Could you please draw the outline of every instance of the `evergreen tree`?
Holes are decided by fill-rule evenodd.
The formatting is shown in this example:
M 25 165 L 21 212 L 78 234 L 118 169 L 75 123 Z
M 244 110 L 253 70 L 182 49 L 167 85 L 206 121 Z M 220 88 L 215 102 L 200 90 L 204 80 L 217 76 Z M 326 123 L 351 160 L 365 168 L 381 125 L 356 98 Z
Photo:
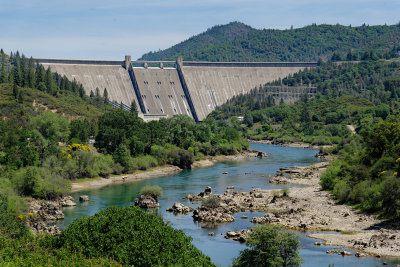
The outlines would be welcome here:
M 21 105 L 23 103 L 24 97 L 23 99 L 23 94 L 22 90 L 19 90 L 18 97 L 18 101 Z
M 13 83 L 13 95 L 16 100 L 18 96 L 18 87 L 16 83 Z
M 14 83 L 19 86 L 22 86 L 22 73 L 21 66 L 19 62 L 20 61 L 16 61 L 16 63 L 13 68 L 13 83 Z
M 133 100 L 131 104 L 131 108 L 130 106 L 131 110 L 131 113 L 138 115 L 138 111 L 137 106 L 135 100 Z
M 7 83 L 8 81 L 8 77 L 5 66 L 3 63 L 1 67 L 0 79 L 0 83 Z
M 53 86 L 54 82 L 53 81 L 53 75 L 51 71 L 51 69 L 49 66 L 46 71 L 45 78 L 45 83 L 47 90 L 47 92 L 51 94 L 51 93 L 55 93 L 53 91 Z
M 90 92 L 90 98 L 94 98 L 94 94 L 92 90 Z
M 109 101 L 107 89 L 105 87 L 104 90 L 103 94 L 104 102 L 106 104 L 108 104 Z

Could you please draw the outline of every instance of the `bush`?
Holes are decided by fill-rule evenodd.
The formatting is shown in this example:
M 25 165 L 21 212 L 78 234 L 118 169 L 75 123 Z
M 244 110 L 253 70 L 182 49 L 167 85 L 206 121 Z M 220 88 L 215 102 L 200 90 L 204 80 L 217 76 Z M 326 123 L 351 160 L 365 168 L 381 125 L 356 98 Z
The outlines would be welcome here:
M 22 212 L 21 207 L 25 204 L 22 199 L 15 195 L 8 195 L 10 193 L 0 192 L 0 231 L 12 238 L 18 238 L 27 235 L 29 231 L 25 224 L 25 221 Z
M 156 199 L 157 201 L 158 197 L 162 196 L 162 188 L 160 186 L 154 185 L 147 185 L 143 187 L 140 192 L 141 195 L 150 196 Z
M 80 252 L 87 257 L 103 257 L 112 258 L 121 264 L 139 266 L 168 266 L 172 265 L 189 266 L 215 266 L 205 255 L 191 244 L 191 237 L 186 236 L 182 230 L 177 230 L 168 225 L 163 221 L 162 217 L 156 214 L 147 214 L 138 207 L 132 206 L 123 208 L 113 207 L 101 211 L 90 217 L 83 217 L 75 221 L 58 237 L 51 237 L 48 243 L 52 248 L 65 248 L 72 252 L 75 251 Z
M 217 196 L 210 196 L 210 197 L 202 199 L 202 206 L 208 208 L 215 208 L 219 207 L 221 201 L 219 197 Z
M 21 195 L 26 196 L 31 196 L 35 198 L 48 199 L 53 199 L 57 197 L 65 194 L 69 192 L 70 188 L 70 182 L 59 176 L 44 168 L 34 167 L 28 167 L 19 170 L 12 178 L 12 180 L 16 189 Z
M 191 169 L 191 166 L 194 161 L 194 157 L 189 151 L 183 150 L 176 150 L 169 152 L 169 154 L 168 155 L 170 159 L 169 162 L 171 164 L 179 167 L 182 169 Z
M 283 188 L 279 191 L 281 191 L 282 197 L 288 197 L 289 195 L 289 189 L 287 188 Z
M 382 202 L 383 209 L 386 215 L 396 218 L 400 218 L 400 179 L 391 175 L 385 179 L 383 183 L 383 187 Z
M 280 226 L 268 225 L 256 226 L 249 235 L 246 245 L 250 247 L 250 249 L 241 250 L 239 257 L 233 260 L 233 267 L 239 267 L 246 266 L 250 267 L 267 266 L 299 266 L 302 261 L 299 254 L 300 245 L 299 236 L 292 232 L 288 231 L 281 231 Z
M 25 236 L 21 238 L 10 239 L 7 235 L 0 233 L 0 242 L 3 246 L 0 246 L 0 265 L 3 266 L 82 266 L 86 267 L 97 266 L 111 266 L 122 266 L 112 259 L 94 258 L 89 259 L 80 253 L 72 253 L 64 249 L 57 250 L 47 249 L 40 246 L 42 238 L 32 237 L 34 236 Z

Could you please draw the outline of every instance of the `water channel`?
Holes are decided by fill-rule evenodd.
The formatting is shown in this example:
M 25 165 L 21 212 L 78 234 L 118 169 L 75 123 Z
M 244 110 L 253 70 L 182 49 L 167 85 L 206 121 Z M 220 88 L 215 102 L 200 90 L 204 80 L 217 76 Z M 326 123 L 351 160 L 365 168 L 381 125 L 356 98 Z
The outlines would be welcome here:
M 283 186 L 268 184 L 268 179 L 281 168 L 286 167 L 307 165 L 318 161 L 315 155 L 318 151 L 309 149 L 293 148 L 261 144 L 252 144 L 251 147 L 257 150 L 269 153 L 270 156 L 262 159 L 252 158 L 236 162 L 227 162 L 219 163 L 211 167 L 182 172 L 176 175 L 163 177 L 130 183 L 112 185 L 98 189 L 81 191 L 72 195 L 76 199 L 81 195 L 89 195 L 90 201 L 86 203 L 78 203 L 78 207 L 64 208 L 65 218 L 59 225 L 62 229 L 81 216 L 90 216 L 101 210 L 111 206 L 123 206 L 132 205 L 141 188 L 146 185 L 160 185 L 163 190 L 163 196 L 159 199 L 160 205 L 159 211 L 165 220 L 171 223 L 173 227 L 180 229 L 193 238 L 193 244 L 211 258 L 213 262 L 219 266 L 230 266 L 233 258 L 238 256 L 240 250 L 245 249 L 245 245 L 235 241 L 224 239 L 225 233 L 230 230 L 239 230 L 254 226 L 250 221 L 252 217 L 261 216 L 265 213 L 255 212 L 244 212 L 235 214 L 235 222 L 220 225 L 213 228 L 203 228 L 193 221 L 191 214 L 185 215 L 175 215 L 164 210 L 175 202 L 180 202 L 188 206 L 197 207 L 201 203 L 193 204 L 183 199 L 187 194 L 196 194 L 204 190 L 205 186 L 211 186 L 214 193 L 223 193 L 227 186 L 235 186 L 235 190 L 242 191 L 249 191 L 254 187 L 266 189 L 279 189 Z M 326 255 L 326 250 L 334 248 L 330 246 L 314 246 L 315 239 L 308 238 L 305 233 L 301 233 L 301 248 L 300 255 L 304 261 L 303 266 L 327 266 L 332 263 L 336 266 L 380 266 L 385 261 L 392 265 L 400 262 L 387 259 L 381 259 L 373 257 L 357 258 L 353 256 L 344 257 L 336 255 Z M 208 236 L 208 232 L 214 232 L 216 236 Z M 240 219 L 244 215 L 248 216 L 248 219 Z

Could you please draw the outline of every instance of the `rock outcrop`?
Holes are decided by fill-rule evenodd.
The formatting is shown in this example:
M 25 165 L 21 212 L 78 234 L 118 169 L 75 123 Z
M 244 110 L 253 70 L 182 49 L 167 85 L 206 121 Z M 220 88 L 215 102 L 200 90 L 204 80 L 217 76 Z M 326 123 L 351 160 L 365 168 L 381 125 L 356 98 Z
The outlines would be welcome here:
M 166 211 L 177 213 L 188 213 L 194 210 L 192 209 L 194 208 L 186 206 L 180 203 L 174 203 L 172 207 L 167 208 Z
M 243 242 L 245 242 L 248 237 L 248 236 L 251 231 L 252 230 L 248 230 L 244 229 L 243 230 L 233 231 L 228 231 L 224 237 L 227 239 L 232 239 L 236 241 Z
M 151 196 L 145 195 L 141 195 L 135 199 L 134 205 L 143 208 L 156 208 L 160 206 L 157 200 Z
M 235 221 L 235 219 L 232 215 L 227 212 L 230 212 L 226 209 L 222 207 L 212 208 L 203 207 L 199 207 L 194 210 L 193 215 L 194 220 L 206 222 L 217 223 L 224 223 L 231 222 Z

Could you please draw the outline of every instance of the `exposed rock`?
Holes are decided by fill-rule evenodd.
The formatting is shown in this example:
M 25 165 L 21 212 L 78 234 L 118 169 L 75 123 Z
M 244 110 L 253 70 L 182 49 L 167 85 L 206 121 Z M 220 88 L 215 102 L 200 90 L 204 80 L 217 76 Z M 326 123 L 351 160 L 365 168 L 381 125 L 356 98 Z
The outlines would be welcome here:
M 166 211 L 177 213 L 188 213 L 194 210 L 192 209 L 194 208 L 186 206 L 180 203 L 174 203 L 172 207 L 167 208 Z
M 275 176 L 269 179 L 269 182 L 275 184 L 286 184 L 290 183 L 290 179 L 289 179 L 284 176 L 278 175 L 279 176 Z
M 259 158 L 262 158 L 263 156 L 263 152 L 260 152 L 260 150 L 257 154 L 258 159 Z
M 209 186 L 207 186 L 204 191 L 199 193 L 200 194 L 194 195 L 189 194 L 184 198 L 190 201 L 198 201 L 202 200 L 202 198 L 208 197 L 212 195 L 212 188 Z
M 351 252 L 343 250 L 344 251 L 340 251 L 340 255 L 345 256 L 350 256 L 353 254 Z
M 64 219 L 64 215 L 62 211 L 60 209 L 60 204 L 56 202 L 50 201 L 48 202 L 43 202 L 40 208 L 37 212 L 38 215 L 45 221 L 51 221 Z
M 244 215 L 240 217 L 242 218 L 240 219 L 247 219 L 249 217 Z
M 356 252 L 355 255 L 357 257 L 365 257 L 368 256 L 364 253 L 360 252 Z
M 85 195 L 83 195 L 79 197 L 79 201 L 84 202 L 89 201 L 89 196 Z
M 214 236 L 216 234 L 213 232 L 211 232 L 207 235 L 210 236 Z
M 228 172 L 224 172 L 221 174 L 228 174 Z
M 234 189 L 234 186 L 228 186 L 227 189 Z
M 56 226 L 47 226 L 45 222 L 41 220 L 40 216 L 35 218 L 30 218 L 27 223 L 27 226 L 35 233 L 47 233 L 51 235 L 57 235 L 61 234 L 61 233 L 60 229 Z
M 160 206 L 156 199 L 151 196 L 145 195 L 141 195 L 135 199 L 134 205 L 143 208 L 155 208 Z
M 61 206 L 64 207 L 70 207 L 78 205 L 72 200 L 74 200 L 73 197 L 69 196 L 64 196 L 66 197 L 63 197 L 60 201 Z
M 235 219 L 232 215 L 228 213 L 229 209 L 221 207 L 213 208 L 199 207 L 194 210 L 193 215 L 194 220 L 206 222 L 221 223 L 233 222 Z
M 245 242 L 248 237 L 248 234 L 252 231 L 244 229 L 243 230 L 235 231 L 228 231 L 225 236 L 226 239 L 230 239 L 231 238 L 236 241 L 243 242 Z
M 320 242 L 314 242 L 314 245 L 317 246 L 321 246 L 323 244 Z

